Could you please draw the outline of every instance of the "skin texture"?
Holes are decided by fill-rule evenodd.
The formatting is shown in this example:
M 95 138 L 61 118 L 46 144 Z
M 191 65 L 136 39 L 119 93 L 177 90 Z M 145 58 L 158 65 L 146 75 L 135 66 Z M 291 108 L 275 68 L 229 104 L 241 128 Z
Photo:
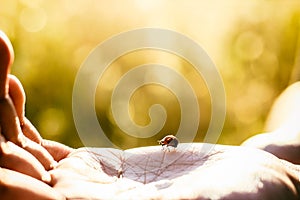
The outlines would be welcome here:
M 42 147 L 25 136 L 22 131 L 22 127 L 28 127 L 29 125 L 24 122 L 25 93 L 20 83 L 17 78 L 8 74 L 11 66 L 13 62 L 14 55 L 11 43 L 10 42 L 3 32 L 0 32 L 0 72 L 1 76 L 0 83 L 1 88 L 0 89 L 0 115 L 1 133 L 5 139 L 11 141 L 32 154 L 40 161 L 46 170 L 53 168 L 56 164 L 56 163 L 50 154 Z M 34 134 L 27 133 L 27 135 L 32 135 Z
M 278 158 L 272 154 L 259 149 L 254 145 L 249 147 L 214 145 L 197 143 L 191 144 L 179 144 L 177 148 L 171 151 L 164 151 L 161 146 L 145 147 L 130 149 L 124 151 L 110 148 L 83 148 L 74 150 L 62 144 L 41 138 L 39 133 L 24 115 L 25 93 L 21 84 L 16 77 L 8 74 L 13 60 L 13 51 L 10 43 L 4 33 L 0 32 L 0 126 L 1 130 L 0 141 L 0 193 L 1 199 L 148 199 L 300 199 L 299 165 L 294 164 L 299 157 L 291 158 L 289 162 Z M 276 132 L 284 138 L 295 133 L 288 130 L 282 131 L 275 130 L 270 135 Z M 273 145 L 275 140 L 265 140 L 266 145 Z M 292 130 L 300 130 L 295 123 Z M 286 144 L 281 147 L 290 148 Z M 297 145 L 300 140 L 294 140 Z
M 46 184 L 36 179 L 18 172 L 2 168 L 0 168 L 0 174 L 1 178 L 0 185 L 0 189 L 1 199 L 10 199 L 14 200 L 18 199 L 27 200 L 55 199 L 59 200 L 60 199 L 65 199 L 65 197 L 53 189 L 53 188 Z
M 108 199 L 246 199 L 298 199 L 300 190 L 299 177 L 299 167 L 283 161 L 268 153 L 260 150 L 250 148 L 216 145 L 217 146 L 196 143 L 194 144 L 180 144 L 175 152 L 162 151 L 161 147 L 156 146 L 131 149 L 123 151 L 115 149 L 93 148 L 87 148 L 79 149 L 60 162 L 59 166 L 54 170 L 52 170 L 54 188 L 64 194 L 69 198 Z M 212 147 L 208 153 L 203 150 L 208 147 Z
M 17 199 L 22 196 L 22 199 L 33 199 L 34 196 L 40 200 L 42 196 L 46 199 L 64 199 L 64 196 L 60 194 L 48 185 L 51 181 L 51 176 L 48 170 L 52 169 L 57 165 L 57 161 L 67 156 L 72 150 L 72 149 L 56 142 L 48 141 L 43 140 L 38 132 L 24 115 L 25 111 L 25 93 L 21 84 L 17 78 L 9 74 L 11 65 L 12 65 L 14 56 L 12 45 L 6 35 L 0 31 L 0 134 L 0 185 L 1 199 Z

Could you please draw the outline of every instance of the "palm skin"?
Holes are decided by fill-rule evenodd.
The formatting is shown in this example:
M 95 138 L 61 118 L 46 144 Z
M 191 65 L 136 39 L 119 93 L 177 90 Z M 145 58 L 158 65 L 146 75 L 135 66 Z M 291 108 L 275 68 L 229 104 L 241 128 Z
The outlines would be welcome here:
M 300 190 L 299 175 L 300 168 L 297 166 L 282 160 L 266 152 L 259 150 L 250 148 L 218 145 L 212 147 L 209 152 L 204 153 L 203 148 L 206 144 L 195 143 L 193 144 L 180 144 L 176 150 L 170 152 L 164 151 L 158 146 L 154 146 L 131 149 L 125 151 L 107 148 L 83 148 L 77 150 L 60 162 L 57 168 L 51 171 L 53 179 L 53 185 L 56 190 L 65 195 L 70 199 L 84 198 L 89 199 L 241 199 L 245 198 L 250 199 L 298 199 Z

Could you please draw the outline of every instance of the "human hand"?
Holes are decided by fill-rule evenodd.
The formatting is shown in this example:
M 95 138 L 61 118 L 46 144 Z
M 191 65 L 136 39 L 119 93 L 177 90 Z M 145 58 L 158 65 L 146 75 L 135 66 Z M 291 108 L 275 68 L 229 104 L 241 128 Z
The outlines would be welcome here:
M 235 146 L 226 146 L 195 143 L 193 144 L 180 144 L 175 151 L 164 151 L 158 146 L 144 147 L 126 150 L 125 151 L 109 148 L 86 148 L 78 149 L 60 162 L 57 168 L 51 171 L 53 179 L 53 185 L 55 189 L 70 199 L 175 199 L 295 199 L 299 199 L 300 186 L 299 179 L 299 166 L 281 160 L 271 154 L 260 150 Z M 204 149 L 212 151 L 205 153 Z
M 41 140 L 39 135 L 32 127 L 25 118 L 24 113 L 25 97 L 25 93 L 23 89 L 21 84 L 15 76 L 9 75 L 10 69 L 14 59 L 14 54 L 12 46 L 9 40 L 3 32 L 0 32 L 0 98 L 0 119 L 1 133 L 5 139 L 12 142 L 31 153 L 33 155 L 40 161 L 46 170 L 53 168 L 56 164 L 56 163 L 50 154 L 36 142 L 40 142 L 38 141 L 34 142 L 24 135 L 22 129 L 23 128 L 28 136 L 36 139 L 37 140 Z
M 3 199 L 10 198 L 14 199 L 19 197 L 31 199 L 37 198 L 38 199 L 45 198 L 58 199 L 65 198 L 48 185 L 51 181 L 51 177 L 47 170 L 51 169 L 56 166 L 58 161 L 67 156 L 72 150 L 72 149 L 56 142 L 43 140 L 35 128 L 25 116 L 24 106 L 25 104 L 25 93 L 21 84 L 17 78 L 9 74 L 10 68 L 13 62 L 14 56 L 12 45 L 4 33 L 0 31 L 0 134 L 0 168 L 0 174 L 1 180 L 0 184 L 1 198 Z
M 299 121 L 300 109 L 300 82 L 296 82 L 283 91 L 283 92 L 276 100 L 274 104 L 271 109 L 270 113 L 268 117 L 265 129 L 266 133 L 256 135 L 250 138 L 243 142 L 243 146 L 253 147 L 267 151 L 280 158 L 286 160 L 295 164 L 300 164 L 300 125 Z
M 178 199 L 182 198 L 195 199 L 239 199 L 243 198 L 252 199 L 299 199 L 299 166 L 281 160 L 268 153 L 254 149 L 239 147 L 216 145 L 210 152 L 204 153 L 203 148 L 206 144 L 180 144 L 175 151 L 162 151 L 161 147 L 147 147 L 125 150 L 99 148 L 79 149 L 71 153 L 73 150 L 57 142 L 43 140 L 30 122 L 24 115 L 24 109 L 25 97 L 23 89 L 17 78 L 8 74 L 13 58 L 12 49 L 7 40 L 1 32 L 0 37 L 0 119 L 1 133 L 5 136 L 0 138 L 1 155 L 0 166 L 6 168 L 0 168 L 1 183 L 0 184 L 1 198 L 56 199 L 65 198 L 61 194 L 70 198 L 88 198 L 97 199 L 101 198 L 118 199 Z M 46 169 L 50 169 L 55 164 L 54 160 L 60 161 L 58 167 L 50 171 L 51 179 Z M 54 189 L 37 179 L 41 180 L 54 186 Z

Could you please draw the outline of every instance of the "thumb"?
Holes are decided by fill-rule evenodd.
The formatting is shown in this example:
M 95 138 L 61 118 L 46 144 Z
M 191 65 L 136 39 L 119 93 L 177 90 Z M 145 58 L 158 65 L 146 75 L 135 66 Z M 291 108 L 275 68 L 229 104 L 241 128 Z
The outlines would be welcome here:
M 14 53 L 13 48 L 9 39 L 8 38 L 5 34 L 5 33 L 0 30 L 0 99 L 1 99 L 5 98 L 8 94 L 8 81 L 7 76 L 9 73 L 10 72 L 10 68 L 14 60 Z

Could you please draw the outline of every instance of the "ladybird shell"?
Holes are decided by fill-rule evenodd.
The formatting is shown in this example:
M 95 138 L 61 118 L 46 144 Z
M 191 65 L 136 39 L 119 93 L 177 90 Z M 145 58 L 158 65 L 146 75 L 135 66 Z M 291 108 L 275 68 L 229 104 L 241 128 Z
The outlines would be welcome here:
M 159 141 L 158 140 L 159 144 L 161 144 L 162 146 L 166 145 L 167 146 L 171 146 L 175 148 L 177 147 L 179 142 L 177 138 L 175 136 L 171 135 L 168 135 L 166 136 L 162 139 Z

